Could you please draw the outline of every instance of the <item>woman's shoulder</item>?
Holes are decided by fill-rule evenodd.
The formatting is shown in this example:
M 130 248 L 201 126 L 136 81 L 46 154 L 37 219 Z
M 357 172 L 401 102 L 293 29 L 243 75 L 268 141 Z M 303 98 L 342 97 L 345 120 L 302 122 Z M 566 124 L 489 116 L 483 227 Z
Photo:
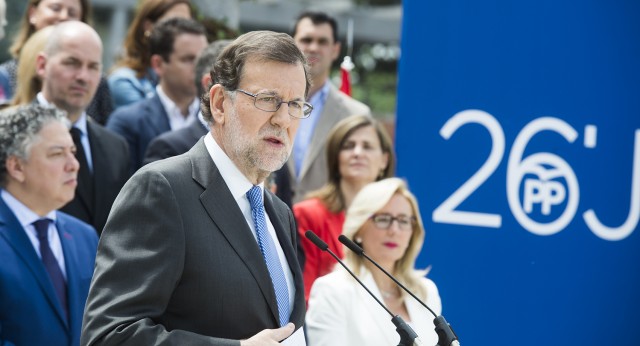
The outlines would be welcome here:
M 323 276 L 319 277 L 314 281 L 312 289 L 313 294 L 314 289 L 323 291 L 326 290 L 329 292 L 334 293 L 338 295 L 343 295 L 353 289 L 354 283 L 358 283 L 341 268 L 335 268 L 337 269 Z
M 440 314 L 442 310 L 442 305 L 441 300 L 437 286 L 434 281 L 424 276 L 420 278 L 419 283 L 424 289 L 426 293 L 426 299 L 425 303 L 430 307 L 438 314 Z
M 108 80 L 123 79 L 137 79 L 136 72 L 136 71 L 128 67 L 124 66 L 121 66 L 116 68 L 108 75 Z
M 315 208 L 321 208 L 326 209 L 326 207 L 322 201 L 318 198 L 309 198 L 294 204 L 294 208 L 304 209 Z
M 330 213 L 325 204 L 318 198 L 310 198 L 297 203 L 293 205 L 293 210 L 295 215 L 304 214 L 309 214 L 323 217 Z
M 434 281 L 429 278 L 425 276 L 421 276 L 419 281 L 421 285 L 425 288 L 429 290 L 433 290 L 437 291 L 437 287 Z

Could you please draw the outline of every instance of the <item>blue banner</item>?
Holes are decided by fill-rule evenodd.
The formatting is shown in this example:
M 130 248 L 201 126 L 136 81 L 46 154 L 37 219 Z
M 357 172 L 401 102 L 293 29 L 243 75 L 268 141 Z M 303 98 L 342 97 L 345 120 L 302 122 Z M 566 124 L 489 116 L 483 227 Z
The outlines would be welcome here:
M 640 231 L 640 19 L 640 1 L 568 1 L 564 0 L 516 1 L 436 1 L 404 0 L 396 136 L 399 175 L 406 178 L 419 200 L 427 234 L 418 265 L 433 267 L 429 275 L 437 284 L 443 301 L 443 313 L 458 334 L 462 345 L 640 345 Z

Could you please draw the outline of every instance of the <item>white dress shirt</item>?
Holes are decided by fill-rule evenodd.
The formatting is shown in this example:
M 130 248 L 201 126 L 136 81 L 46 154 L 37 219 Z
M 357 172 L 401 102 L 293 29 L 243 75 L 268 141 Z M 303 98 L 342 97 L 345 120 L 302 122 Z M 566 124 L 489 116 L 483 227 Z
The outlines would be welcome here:
M 257 243 L 257 234 L 252 216 L 250 203 L 245 194 L 254 186 L 244 175 L 227 155 L 219 146 L 210 133 L 204 137 L 204 142 L 209 154 L 213 160 L 244 216 Z M 279 241 L 273 225 L 270 220 L 268 213 L 265 212 L 266 222 L 268 227 L 269 233 L 275 245 L 280 262 L 283 268 L 288 289 L 289 299 L 289 313 L 291 313 L 294 306 L 295 290 L 292 273 Z M 264 195 L 264 183 L 260 183 L 260 187 Z
M 24 231 L 31 242 L 38 257 L 41 258 L 40 247 L 40 243 L 38 239 L 37 231 L 32 223 L 42 218 L 31 210 L 7 191 L 3 189 L 0 192 L 0 196 L 19 221 Z M 55 210 L 48 213 L 45 217 L 53 221 L 49 223 L 48 234 L 49 245 L 66 281 L 66 274 L 65 261 L 60 238 L 55 223 L 56 219 L 56 212 Z
M 188 114 L 185 116 L 177 105 L 163 91 L 160 85 L 156 85 L 156 91 L 168 117 L 171 130 L 176 130 L 188 126 L 192 121 L 196 120 L 196 117 L 199 110 L 200 101 L 196 96 L 188 108 Z

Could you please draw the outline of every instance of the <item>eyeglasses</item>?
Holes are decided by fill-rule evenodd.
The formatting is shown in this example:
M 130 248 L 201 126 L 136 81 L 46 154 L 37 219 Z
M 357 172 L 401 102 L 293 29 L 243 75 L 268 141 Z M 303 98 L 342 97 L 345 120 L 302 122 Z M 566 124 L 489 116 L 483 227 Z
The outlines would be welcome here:
M 268 93 L 262 93 L 254 94 L 241 89 L 235 89 L 238 91 L 246 95 L 254 98 L 254 106 L 261 110 L 269 112 L 276 112 L 284 102 L 288 105 L 288 114 L 293 117 L 303 119 L 308 118 L 314 107 L 309 103 L 301 101 L 283 101 L 281 98 Z
M 387 230 L 392 226 L 393 221 L 397 221 L 398 227 L 401 231 L 411 231 L 416 221 L 416 218 L 412 216 L 400 215 L 395 217 L 390 214 L 385 213 L 375 214 L 370 217 L 370 218 L 378 229 Z

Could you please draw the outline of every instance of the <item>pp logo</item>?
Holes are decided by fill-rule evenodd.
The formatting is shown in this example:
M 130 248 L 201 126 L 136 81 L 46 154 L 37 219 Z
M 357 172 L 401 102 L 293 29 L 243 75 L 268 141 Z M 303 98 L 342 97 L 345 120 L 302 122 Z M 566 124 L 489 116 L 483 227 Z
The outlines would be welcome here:
M 569 224 L 576 214 L 579 200 L 579 188 L 577 178 L 571 166 L 562 158 L 554 154 L 546 152 L 535 153 L 522 160 L 522 153 L 533 135 L 545 130 L 552 130 L 562 135 L 568 142 L 573 142 L 576 137 L 575 131 L 565 123 L 553 118 L 541 118 L 525 127 L 521 133 L 516 139 L 509 159 L 507 177 L 507 193 L 510 209 L 520 224 L 529 231 L 538 235 L 550 235 L 561 231 Z M 564 210 L 558 218 L 550 222 L 543 222 L 537 221 L 530 217 L 534 211 L 535 206 L 539 206 L 541 216 L 550 216 L 553 208 L 560 208 L 566 203 Z M 520 205 L 520 183 L 523 183 L 522 205 Z
M 541 212 L 544 215 L 550 215 L 552 206 L 560 205 L 565 199 L 566 191 L 563 184 L 557 181 L 551 180 L 561 175 L 558 169 L 549 171 L 543 169 L 539 172 L 535 172 L 540 179 L 525 179 L 524 186 L 524 194 L 523 199 L 524 211 L 528 214 L 532 214 L 534 204 L 540 204 Z

